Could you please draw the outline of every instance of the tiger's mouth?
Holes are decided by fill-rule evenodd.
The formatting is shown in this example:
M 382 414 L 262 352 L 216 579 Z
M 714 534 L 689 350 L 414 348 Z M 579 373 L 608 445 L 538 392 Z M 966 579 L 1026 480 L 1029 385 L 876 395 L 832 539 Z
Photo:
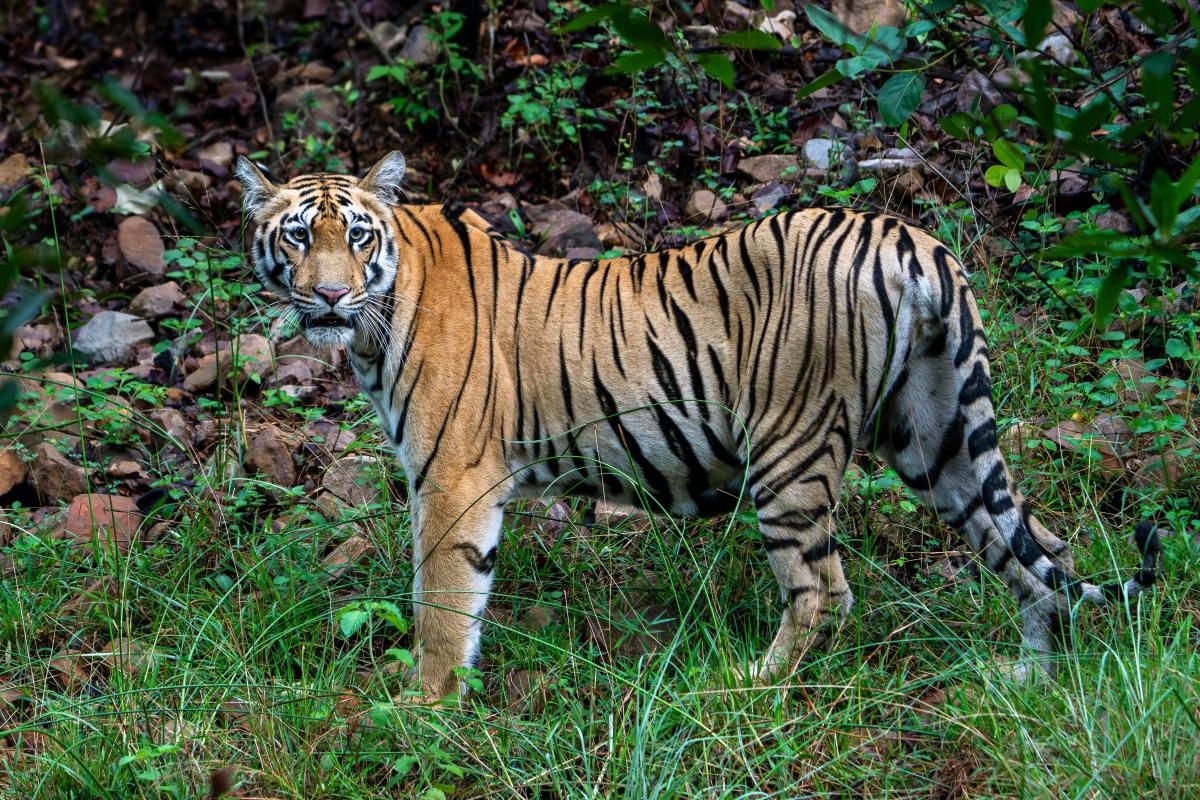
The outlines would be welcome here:
M 356 314 L 345 318 L 333 312 L 319 314 L 301 314 L 299 321 L 300 330 L 309 343 L 321 349 L 327 349 L 339 346 L 349 346 L 356 334 Z
M 354 319 L 347 319 L 332 313 L 322 315 L 316 316 L 306 316 L 301 319 L 301 327 L 306 330 L 318 328 L 339 328 L 354 329 Z

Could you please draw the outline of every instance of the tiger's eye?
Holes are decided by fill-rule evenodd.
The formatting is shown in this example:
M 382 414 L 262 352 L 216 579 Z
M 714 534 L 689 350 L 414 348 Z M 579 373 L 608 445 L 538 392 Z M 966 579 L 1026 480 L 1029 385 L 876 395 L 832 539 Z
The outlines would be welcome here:
M 357 226 L 350 229 L 349 234 L 349 240 L 352 242 L 356 242 L 362 240 L 366 234 L 366 229 Z
M 294 227 L 289 230 L 289 236 L 295 241 L 299 243 L 303 243 L 306 241 L 308 232 L 304 227 Z

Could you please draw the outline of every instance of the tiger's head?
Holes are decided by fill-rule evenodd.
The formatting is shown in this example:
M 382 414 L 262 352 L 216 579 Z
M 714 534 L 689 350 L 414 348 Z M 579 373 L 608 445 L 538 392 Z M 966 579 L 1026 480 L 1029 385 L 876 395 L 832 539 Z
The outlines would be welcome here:
M 395 150 L 382 158 L 361 180 L 338 174 L 312 174 L 299 176 L 283 184 L 276 184 L 245 156 L 239 157 L 235 171 L 243 187 L 243 209 L 257 224 L 251 251 L 255 277 L 266 289 L 288 300 L 303 333 L 312 344 L 323 347 L 351 344 L 358 328 L 367 324 L 373 300 L 392 291 L 399 260 L 391 208 L 399 202 L 400 185 L 405 172 L 405 158 Z

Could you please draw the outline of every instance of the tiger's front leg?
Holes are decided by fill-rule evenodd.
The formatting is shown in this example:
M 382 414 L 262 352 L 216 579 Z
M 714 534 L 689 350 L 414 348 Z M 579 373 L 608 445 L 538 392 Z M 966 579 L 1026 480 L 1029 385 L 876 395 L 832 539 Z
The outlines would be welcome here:
M 493 480 L 474 480 L 477 476 L 466 475 L 452 487 L 437 487 L 430 480 L 414 503 L 414 574 L 415 636 L 417 643 L 417 674 L 420 688 L 428 701 L 461 692 L 460 680 L 454 673 L 456 668 L 473 666 L 478 654 L 482 620 L 493 579 L 507 487 L 496 487 Z

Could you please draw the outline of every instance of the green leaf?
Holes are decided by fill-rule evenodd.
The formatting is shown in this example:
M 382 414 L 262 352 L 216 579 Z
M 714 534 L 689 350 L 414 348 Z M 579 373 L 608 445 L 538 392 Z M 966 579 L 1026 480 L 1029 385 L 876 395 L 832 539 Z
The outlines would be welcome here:
M 778 50 L 783 46 L 779 38 L 766 32 L 754 29 L 725 33 L 717 39 L 718 43 L 729 47 L 753 50 Z
M 385 654 L 409 668 L 414 667 L 415 663 L 414 659 L 411 653 L 408 649 L 396 648 L 390 648 L 385 651 Z
M 1027 0 L 1026 8 L 1023 19 L 1026 48 L 1035 48 L 1042 40 L 1052 16 L 1051 0 Z
M 610 19 L 614 8 L 616 7 L 616 3 L 606 3 L 581 13 L 561 26 L 560 30 L 565 33 L 577 32 L 585 29 L 603 20 Z
M 1147 106 L 1155 120 L 1161 127 L 1169 127 L 1174 110 L 1175 90 L 1172 74 L 1177 60 L 1173 52 L 1161 51 L 1148 56 L 1142 63 L 1141 74 L 1143 92 Z
M 705 53 L 697 56 L 697 61 L 705 73 L 732 90 L 734 81 L 734 69 L 733 64 L 726 55 L 719 53 Z
M 1018 116 L 1018 111 L 1013 105 L 1005 103 L 997 106 L 990 114 L 991 119 L 994 121 L 1000 130 L 1006 129 Z
M 643 12 L 627 8 L 618 4 L 612 4 L 614 7 L 609 16 L 616 31 L 626 43 L 639 50 L 653 50 L 666 51 L 670 49 L 670 43 L 663 31 L 648 18 Z
M 917 72 L 897 73 L 888 79 L 880 89 L 877 100 L 883 121 L 888 125 L 894 127 L 904 122 L 920 104 L 925 88 L 925 77 Z
M 1004 184 L 1006 174 L 1009 168 L 998 164 L 988 168 L 985 173 L 985 182 L 989 185 L 997 188 Z
M 809 96 L 819 90 L 835 84 L 841 80 L 843 76 L 835 69 L 827 72 L 819 76 L 811 82 L 797 91 L 796 99 L 802 99 Z
M 1127 261 L 1118 261 L 1111 269 L 1098 290 L 1096 296 L 1093 318 L 1093 324 L 1098 329 L 1103 327 L 1112 313 L 1120 293 L 1124 289 L 1130 273 L 1130 268 Z
M 992 147 L 993 153 L 999 162 L 1010 168 L 1018 170 L 1023 170 L 1025 163 L 1024 155 L 1016 145 L 1005 139 L 999 139 L 994 142 Z
M 626 53 L 615 59 L 612 65 L 603 70 L 603 74 L 637 74 L 661 65 L 665 60 L 665 53 L 653 50 L 647 51 L 637 51 Z
M 370 612 L 359 608 L 350 607 L 339 612 L 339 627 L 342 634 L 345 638 L 349 638 L 356 634 L 370 618 Z
M 848 79 L 855 79 L 864 73 L 871 71 L 879 66 L 879 62 L 871 58 L 864 56 L 852 56 L 854 57 L 840 59 L 836 64 L 836 70 Z
M 843 45 L 854 36 L 847 27 L 830 12 L 814 4 L 805 4 L 805 11 L 810 21 L 826 39 L 839 46 Z
M 956 139 L 967 140 L 973 138 L 974 120 L 971 115 L 964 112 L 956 112 L 938 119 L 938 124 L 947 134 Z
M 1018 170 L 1009 168 L 1004 175 L 1004 182 L 1009 191 L 1014 192 L 1021 186 L 1021 172 Z
M 1165 350 L 1168 356 L 1175 358 L 1182 358 L 1188 354 L 1188 349 L 1186 344 L 1180 339 L 1172 338 L 1165 343 Z

